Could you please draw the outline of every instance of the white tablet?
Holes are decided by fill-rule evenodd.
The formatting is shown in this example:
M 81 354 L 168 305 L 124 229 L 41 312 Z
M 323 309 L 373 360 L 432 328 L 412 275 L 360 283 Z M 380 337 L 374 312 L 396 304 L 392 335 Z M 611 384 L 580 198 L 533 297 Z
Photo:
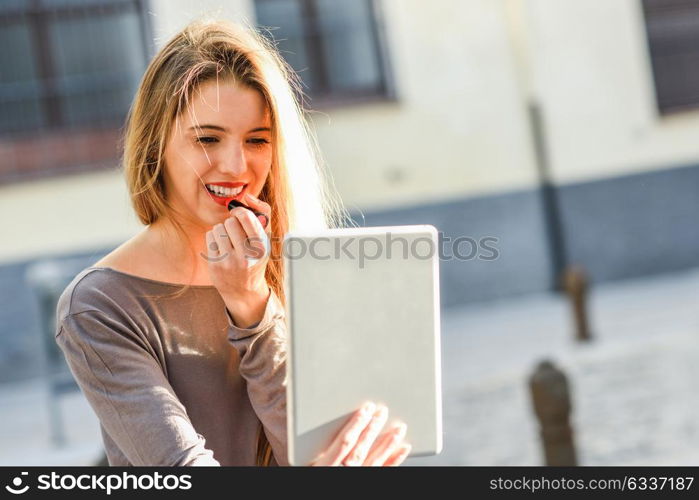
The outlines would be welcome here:
M 412 445 L 411 456 L 435 455 L 442 450 L 442 421 L 438 234 L 432 225 L 412 225 L 335 229 L 313 232 L 289 232 L 284 239 L 286 310 L 289 336 L 287 402 L 288 444 L 289 463 L 293 465 L 307 465 L 329 444 L 354 411 L 366 400 L 385 404 L 390 412 L 387 427 L 397 420 L 407 423 L 406 441 Z

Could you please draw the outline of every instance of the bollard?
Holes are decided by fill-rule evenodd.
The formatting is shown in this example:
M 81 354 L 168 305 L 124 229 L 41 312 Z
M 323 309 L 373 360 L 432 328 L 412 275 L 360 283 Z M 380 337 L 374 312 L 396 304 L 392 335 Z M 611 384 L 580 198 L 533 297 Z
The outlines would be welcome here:
M 574 318 L 576 340 L 583 342 L 593 340 L 588 325 L 588 320 L 586 304 L 587 284 L 587 280 L 586 275 L 583 269 L 579 267 L 568 267 L 564 272 L 564 288 L 569 298 Z
M 540 433 L 544 450 L 545 466 L 573 466 L 577 465 L 572 428 L 569 422 L 569 417 L 571 410 L 571 401 L 568 384 L 565 374 L 557 368 L 550 361 L 547 360 L 540 362 L 529 381 L 534 410 L 540 425 Z

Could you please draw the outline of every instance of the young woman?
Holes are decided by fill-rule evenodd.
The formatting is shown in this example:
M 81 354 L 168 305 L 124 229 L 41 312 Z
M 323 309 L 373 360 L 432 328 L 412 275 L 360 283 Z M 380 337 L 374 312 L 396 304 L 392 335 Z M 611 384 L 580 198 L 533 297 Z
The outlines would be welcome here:
M 292 89 L 299 83 L 272 47 L 252 29 L 223 22 L 196 23 L 187 26 L 164 46 L 148 66 L 129 114 L 125 132 L 123 167 L 133 207 L 146 229 L 76 276 L 58 302 L 56 338 L 79 385 L 99 419 L 109 465 L 287 465 L 284 294 L 281 240 L 290 228 L 338 226 L 346 219 L 340 203 L 328 192 L 312 139 Z M 368 403 L 353 414 L 331 444 L 309 465 L 399 465 L 409 453 L 404 424 L 386 430 L 387 408 Z M 232 197 L 264 216 L 257 217 L 246 207 L 226 208 Z M 258 245 L 264 239 L 271 243 L 268 251 Z

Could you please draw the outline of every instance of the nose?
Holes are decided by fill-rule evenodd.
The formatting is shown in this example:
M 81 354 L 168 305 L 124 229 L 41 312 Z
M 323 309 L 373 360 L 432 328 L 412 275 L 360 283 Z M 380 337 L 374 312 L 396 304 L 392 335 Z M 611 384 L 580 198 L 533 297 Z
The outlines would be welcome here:
M 238 144 L 234 144 L 221 153 L 224 155 L 220 158 L 219 165 L 221 171 L 234 178 L 238 177 L 244 174 L 248 168 L 244 150 L 242 146 Z

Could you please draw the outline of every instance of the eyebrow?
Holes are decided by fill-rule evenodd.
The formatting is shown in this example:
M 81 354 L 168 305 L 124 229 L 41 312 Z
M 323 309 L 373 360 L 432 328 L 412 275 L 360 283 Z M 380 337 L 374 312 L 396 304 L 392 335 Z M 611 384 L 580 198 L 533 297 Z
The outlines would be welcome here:
M 215 130 L 223 132 L 227 132 L 229 130 L 223 127 L 216 125 L 205 124 L 205 125 L 194 126 L 190 127 L 190 130 L 194 130 L 209 129 Z M 259 132 L 269 132 L 272 130 L 268 127 L 258 127 L 249 131 L 248 133 Z

